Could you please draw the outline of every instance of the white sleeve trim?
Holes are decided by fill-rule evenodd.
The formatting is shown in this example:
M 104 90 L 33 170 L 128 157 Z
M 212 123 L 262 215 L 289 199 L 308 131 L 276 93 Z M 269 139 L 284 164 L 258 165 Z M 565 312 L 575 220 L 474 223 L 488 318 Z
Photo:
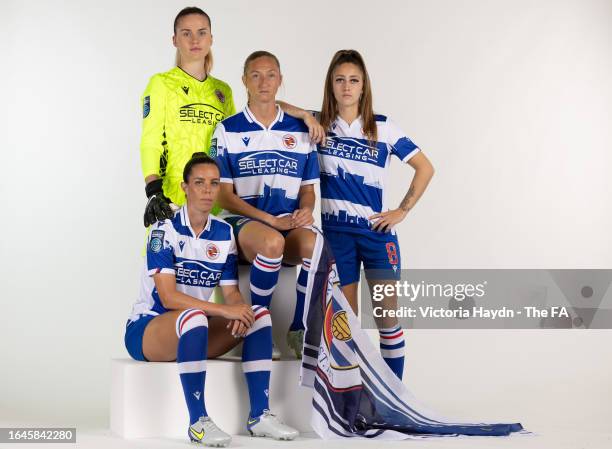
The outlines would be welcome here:
M 156 269 L 148 270 L 148 275 L 152 277 L 153 276 L 156 274 L 160 273 L 169 274 L 175 275 L 176 273 L 174 269 L 167 268 L 163 268 L 160 270 Z
M 236 279 L 232 280 L 221 280 L 219 283 L 220 286 L 229 285 L 236 285 L 238 284 L 238 280 Z
M 319 178 L 315 178 L 313 179 L 307 180 L 303 180 L 300 185 L 300 186 L 316 184 L 320 183 L 320 179 Z
M 411 151 L 411 152 L 402 159 L 402 162 L 406 162 L 419 152 L 421 151 L 420 148 L 416 147 L 416 148 Z
M 220 178 L 220 182 L 223 183 L 234 184 L 234 182 L 232 178 Z

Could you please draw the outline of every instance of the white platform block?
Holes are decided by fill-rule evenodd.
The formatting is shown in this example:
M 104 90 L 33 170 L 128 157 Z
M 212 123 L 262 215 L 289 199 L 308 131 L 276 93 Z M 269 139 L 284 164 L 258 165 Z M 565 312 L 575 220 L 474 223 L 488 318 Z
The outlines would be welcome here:
M 297 272 L 296 267 L 285 267 L 283 266 L 280 271 L 278 283 L 273 295 L 270 307 L 273 329 L 273 340 L 276 348 L 280 351 L 282 359 L 290 359 L 295 360 L 295 355 L 288 347 L 286 341 L 287 332 L 293 319 L 296 301 L 296 292 Z M 250 265 L 239 265 L 239 288 L 245 301 L 250 303 Z
M 113 359 L 111 370 L 111 389 L 110 420 L 112 432 L 125 438 L 174 437 L 185 438 L 189 419 L 176 364 L 172 362 L 165 363 L 139 362 L 128 359 Z M 240 362 L 223 360 L 209 360 L 207 366 L 205 395 L 207 412 L 223 430 L 231 434 L 246 434 L 245 426 L 249 411 L 248 393 Z M 271 376 L 270 401 L 271 410 L 288 424 L 303 432 L 312 432 L 310 424 L 312 390 L 298 385 L 299 361 L 274 361 Z

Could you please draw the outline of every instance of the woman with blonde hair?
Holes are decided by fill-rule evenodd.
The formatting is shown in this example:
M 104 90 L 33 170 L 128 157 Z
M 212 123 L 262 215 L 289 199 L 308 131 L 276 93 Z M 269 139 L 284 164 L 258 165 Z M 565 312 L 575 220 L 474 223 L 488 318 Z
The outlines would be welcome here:
M 294 316 L 287 333 L 288 344 L 298 358 L 302 356 L 304 328 L 302 320 L 305 293 L 311 256 L 316 236 L 310 228 L 314 221 L 315 186 L 320 181 L 316 146 L 311 140 L 309 129 L 303 120 L 283 112 L 275 98 L 282 81 L 280 64 L 276 56 L 266 51 L 256 51 L 247 57 L 243 71 L 243 81 L 248 93 L 248 104 L 242 111 L 220 123 L 213 137 L 218 162 L 221 168 L 221 183 L 219 203 L 225 210 L 220 214 L 233 228 L 241 258 L 251 264 L 250 277 L 251 303 L 269 307 L 278 281 L 282 263 L 301 266 L 296 285 Z
M 211 49 L 213 42 L 212 23 L 208 14 L 196 7 L 187 7 L 180 11 L 174 21 L 172 42 L 176 49 L 176 66 L 167 72 L 156 74 L 151 78 L 142 98 L 143 118 L 142 137 L 140 146 L 142 170 L 146 185 L 145 191 L 148 199 L 144 216 L 145 228 L 156 222 L 173 216 L 171 205 L 182 206 L 186 199 L 181 187 L 183 167 L 195 152 L 209 152 L 212 135 L 217 124 L 227 117 L 235 113 L 232 91 L 228 84 L 211 76 L 213 61 Z
M 217 124 L 235 113 L 232 91 L 228 84 L 212 76 L 213 58 L 211 48 L 213 44 L 212 21 L 207 13 L 196 7 L 187 7 L 180 11 L 174 21 L 172 42 L 176 49 L 176 67 L 166 72 L 152 76 L 142 97 L 143 119 L 142 135 L 140 147 L 142 171 L 146 185 L 145 191 L 148 199 L 144 216 L 144 226 L 148 227 L 157 221 L 173 217 L 173 211 L 184 204 L 185 197 L 181 187 L 182 171 L 186 163 L 195 152 L 210 152 L 212 134 Z M 323 137 L 323 130 L 313 117 L 305 117 L 310 137 L 316 140 Z M 213 213 L 221 211 L 215 207 Z

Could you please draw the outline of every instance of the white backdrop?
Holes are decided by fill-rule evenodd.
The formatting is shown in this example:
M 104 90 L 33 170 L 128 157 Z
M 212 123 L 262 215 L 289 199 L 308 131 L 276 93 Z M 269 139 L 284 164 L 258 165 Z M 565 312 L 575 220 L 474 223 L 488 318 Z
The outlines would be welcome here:
M 232 85 L 238 109 L 246 99 L 240 80 L 243 61 L 252 50 L 267 49 L 279 57 L 285 77 L 282 98 L 304 107 L 319 108 L 326 66 L 337 48 L 355 48 L 363 53 L 372 76 L 376 111 L 393 117 L 432 160 L 437 172 L 428 191 L 399 229 L 404 268 L 612 268 L 612 183 L 608 175 L 612 164 L 612 2 L 603 0 L 543 1 L 456 0 L 372 2 L 281 1 L 253 2 L 198 2 L 213 18 L 215 75 Z M 142 214 L 145 200 L 139 160 L 140 96 L 151 74 L 170 69 L 175 51 L 171 45 L 172 21 L 183 1 L 3 2 L 0 7 L 0 53 L 3 57 L 0 88 L 2 133 L 0 183 L 1 211 L 0 418 L 11 422 L 107 426 L 110 357 L 127 357 L 123 345 L 123 327 L 137 290 L 144 233 Z M 445 414 L 519 419 L 528 425 L 550 424 L 602 431 L 612 431 L 612 348 L 609 331 L 407 331 L 408 383 L 418 396 Z M 409 185 L 410 168 L 393 164 L 390 203 L 398 205 Z

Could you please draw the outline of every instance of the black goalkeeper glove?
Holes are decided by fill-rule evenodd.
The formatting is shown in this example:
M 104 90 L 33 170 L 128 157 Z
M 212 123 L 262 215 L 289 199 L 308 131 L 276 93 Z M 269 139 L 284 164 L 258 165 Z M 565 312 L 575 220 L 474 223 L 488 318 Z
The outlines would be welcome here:
M 169 204 L 170 200 L 163 194 L 162 185 L 162 179 L 157 179 L 146 184 L 145 190 L 148 200 L 145 210 L 144 217 L 144 226 L 148 227 L 157 221 L 173 218 L 174 214 Z

